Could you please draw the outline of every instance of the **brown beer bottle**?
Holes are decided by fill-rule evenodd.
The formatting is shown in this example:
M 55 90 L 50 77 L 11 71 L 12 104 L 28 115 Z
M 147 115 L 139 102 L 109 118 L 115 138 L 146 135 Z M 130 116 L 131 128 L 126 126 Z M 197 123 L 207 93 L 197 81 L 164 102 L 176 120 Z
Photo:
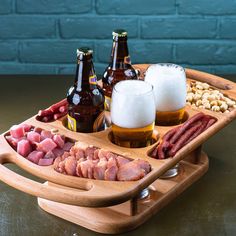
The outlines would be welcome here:
M 67 99 L 69 104 L 67 124 L 68 128 L 73 131 L 86 133 L 91 132 L 99 131 L 99 129 L 102 129 L 104 116 L 104 97 L 102 89 L 97 85 L 97 79 L 92 61 L 92 57 L 93 51 L 89 48 L 83 48 L 77 49 L 77 66 L 74 85 L 69 90 L 67 94 Z
M 118 29 L 113 31 L 112 36 L 113 34 L 113 43 L 111 53 L 111 58 L 110 62 L 103 75 L 102 82 L 103 80 L 103 89 L 105 97 L 105 110 L 110 111 L 110 106 L 112 90 L 114 85 L 120 81 L 125 80 L 138 79 L 137 75 L 134 68 L 131 65 L 130 55 L 129 54 L 127 42 L 127 32 L 122 29 Z

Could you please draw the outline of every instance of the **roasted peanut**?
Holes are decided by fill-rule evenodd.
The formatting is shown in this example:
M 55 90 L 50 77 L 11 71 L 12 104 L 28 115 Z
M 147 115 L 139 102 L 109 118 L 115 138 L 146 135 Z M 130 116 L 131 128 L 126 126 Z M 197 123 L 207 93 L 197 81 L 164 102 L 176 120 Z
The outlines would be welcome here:
M 188 86 L 187 84 L 187 96 L 186 101 L 187 99 L 187 104 L 190 105 L 195 108 L 195 107 L 202 108 L 210 110 L 217 112 L 221 112 L 224 113 L 229 112 L 233 109 L 236 108 L 236 102 L 226 96 L 218 90 L 212 88 L 209 84 L 198 81 L 194 82 L 192 80 Z
M 211 109 L 212 111 L 219 112 L 220 111 L 220 107 L 215 105 L 216 106 L 212 106 Z

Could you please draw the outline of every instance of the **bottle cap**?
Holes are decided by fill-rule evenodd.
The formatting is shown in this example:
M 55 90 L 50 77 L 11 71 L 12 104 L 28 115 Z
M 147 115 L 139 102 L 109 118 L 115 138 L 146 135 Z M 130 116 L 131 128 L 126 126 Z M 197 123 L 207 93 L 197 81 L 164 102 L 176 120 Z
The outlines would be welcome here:
M 77 50 L 77 57 L 84 56 L 92 55 L 93 54 L 93 50 L 87 47 L 82 47 L 78 49 Z
M 127 35 L 127 31 L 123 29 L 117 29 L 113 31 L 112 34 L 114 36 L 122 37 L 126 37 Z

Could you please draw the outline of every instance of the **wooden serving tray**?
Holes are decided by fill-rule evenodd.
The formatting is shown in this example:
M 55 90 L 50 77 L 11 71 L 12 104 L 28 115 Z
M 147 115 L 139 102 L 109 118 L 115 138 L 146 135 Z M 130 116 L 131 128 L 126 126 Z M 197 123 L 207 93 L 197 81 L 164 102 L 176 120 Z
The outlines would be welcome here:
M 104 131 L 89 134 L 77 133 L 70 131 L 62 125 L 65 118 L 49 123 L 44 123 L 37 120 L 35 116 L 23 122 L 46 130 L 57 129 L 60 134 L 77 141 L 83 141 L 98 147 L 107 149 L 118 154 L 124 155 L 130 158 L 140 158 L 148 161 L 152 167 L 152 171 L 141 180 L 124 182 L 114 181 L 105 181 L 69 176 L 58 173 L 54 170 L 52 166 L 46 167 L 42 167 L 34 164 L 18 154 L 12 149 L 3 136 L 8 133 L 8 131 L 0 135 L 0 180 L 15 188 L 40 198 L 39 203 L 42 208 L 58 216 L 97 231 L 107 233 L 117 233 L 129 230 L 142 223 L 155 212 L 174 198 L 203 174 L 207 171 L 208 165 L 208 159 L 206 155 L 200 152 L 200 146 L 209 138 L 236 118 L 236 108 L 228 113 L 220 113 L 198 108 L 193 108 L 187 105 L 186 110 L 189 117 L 201 111 L 217 118 L 217 122 L 181 149 L 174 157 L 163 160 L 159 160 L 149 157 L 148 154 L 157 144 L 143 148 L 134 148 L 132 149 L 120 147 L 112 143 L 109 139 L 110 128 Z M 236 84 L 232 82 L 210 74 L 194 70 L 186 69 L 187 78 L 209 83 L 210 84 L 232 99 L 236 100 Z M 49 182 L 49 184 L 42 184 L 22 176 L 16 173 L 4 166 L 5 163 L 13 163 L 30 173 L 43 179 Z M 136 197 L 142 190 L 152 184 L 153 194 L 150 195 L 151 203 L 146 205 L 139 202 Z M 159 180 L 158 178 L 179 162 L 182 170 L 178 176 L 170 180 Z M 104 216 L 101 220 L 98 225 L 91 220 L 89 224 L 84 214 L 92 215 L 91 210 L 95 215 L 100 214 Z M 174 127 L 155 126 L 155 130 L 154 134 L 159 134 L 161 138 L 167 131 Z M 143 74 L 148 66 L 143 64 L 134 66 Z M 127 204 L 131 199 L 131 213 L 129 214 L 125 211 Z M 117 225 L 110 219 L 111 210 L 114 213 Z M 97 209 L 86 208 L 80 213 L 81 207 L 100 207 L 101 211 Z M 103 207 L 114 206 L 111 208 L 105 208 Z M 123 218 L 123 214 L 129 215 Z M 114 224 L 114 227 L 106 224 Z M 65 207 L 69 210 L 65 212 Z

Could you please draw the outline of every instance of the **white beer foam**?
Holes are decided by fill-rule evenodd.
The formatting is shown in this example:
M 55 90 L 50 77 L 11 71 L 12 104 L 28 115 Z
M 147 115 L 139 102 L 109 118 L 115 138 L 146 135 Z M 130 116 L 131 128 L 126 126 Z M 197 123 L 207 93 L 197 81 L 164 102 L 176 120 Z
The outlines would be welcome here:
M 177 65 L 171 64 L 165 63 L 167 64 L 155 64 L 150 66 L 146 72 L 145 81 L 153 85 L 154 89 L 154 93 L 156 105 L 156 111 L 174 111 L 183 108 L 186 104 L 186 97 L 187 93 L 186 86 L 186 77 L 185 72 L 183 68 Z
M 153 93 L 152 86 L 144 81 L 136 80 L 125 80 L 127 81 L 122 81 L 116 84 L 113 90 L 111 104 L 111 115 L 112 123 L 118 126 L 125 128 L 139 128 L 147 126 L 155 121 L 155 101 Z

